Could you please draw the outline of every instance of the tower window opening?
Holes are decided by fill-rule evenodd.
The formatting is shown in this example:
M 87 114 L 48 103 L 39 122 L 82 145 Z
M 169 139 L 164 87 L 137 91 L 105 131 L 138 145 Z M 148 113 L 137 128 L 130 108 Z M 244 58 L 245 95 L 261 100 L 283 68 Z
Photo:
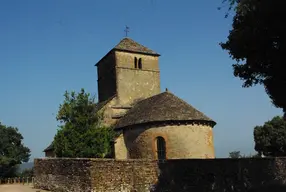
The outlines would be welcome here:
M 156 138 L 157 150 L 157 156 L 159 160 L 163 160 L 166 159 L 166 143 L 164 138 L 160 136 Z
M 134 68 L 137 69 L 138 67 L 137 61 L 137 57 L 135 57 L 134 60 Z
M 138 64 L 138 68 L 141 69 L 142 69 L 142 58 L 139 58 Z

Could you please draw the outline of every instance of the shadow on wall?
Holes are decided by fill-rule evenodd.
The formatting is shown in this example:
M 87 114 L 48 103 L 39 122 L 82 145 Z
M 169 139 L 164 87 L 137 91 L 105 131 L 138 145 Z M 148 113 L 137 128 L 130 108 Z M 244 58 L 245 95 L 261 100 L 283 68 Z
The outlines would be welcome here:
M 286 190 L 286 186 L 281 184 L 269 184 L 269 185 L 257 187 L 251 188 L 253 189 L 248 190 L 248 192 L 285 192 Z
M 140 140 L 140 135 L 145 132 L 145 129 L 136 128 L 134 129 L 124 130 L 124 135 L 123 133 L 124 140 L 128 153 L 128 158 L 133 159 L 138 159 L 142 158 L 142 151 L 144 152 L 147 148 L 148 149 L 145 145 L 142 150 L 142 144 L 140 146 L 140 141 L 138 141 L 138 139 Z
M 251 192 L 282 191 L 286 191 L 286 186 L 281 184 L 285 179 L 284 174 L 278 173 L 275 159 L 230 159 L 208 160 L 203 161 L 198 159 L 199 160 L 169 160 L 164 162 L 160 162 L 158 165 L 160 171 L 158 181 L 154 187 L 153 192 L 160 192 L 164 191 L 173 192 L 210 192 L 208 191 L 219 192 L 223 191 L 228 192 Z

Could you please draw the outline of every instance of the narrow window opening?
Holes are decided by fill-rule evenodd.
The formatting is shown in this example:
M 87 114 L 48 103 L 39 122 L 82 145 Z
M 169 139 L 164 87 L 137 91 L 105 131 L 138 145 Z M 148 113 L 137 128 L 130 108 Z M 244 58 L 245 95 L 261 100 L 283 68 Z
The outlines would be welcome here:
M 158 137 L 157 138 L 157 156 L 159 160 L 163 160 L 166 159 L 166 143 L 164 138 L 160 136 Z
M 138 68 L 137 63 L 137 57 L 135 57 L 134 60 L 134 67 L 135 69 Z
M 142 58 L 139 58 L 138 65 L 139 69 L 142 69 Z

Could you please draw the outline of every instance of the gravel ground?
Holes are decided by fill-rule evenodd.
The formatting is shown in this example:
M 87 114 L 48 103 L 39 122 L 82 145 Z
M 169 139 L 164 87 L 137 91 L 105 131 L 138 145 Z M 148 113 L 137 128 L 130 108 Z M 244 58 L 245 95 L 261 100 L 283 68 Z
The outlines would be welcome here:
M 32 186 L 23 185 L 19 184 L 20 185 L 14 184 L 10 184 L 12 185 L 0 185 L 0 192 L 48 192 L 44 190 L 34 189 L 32 187 Z

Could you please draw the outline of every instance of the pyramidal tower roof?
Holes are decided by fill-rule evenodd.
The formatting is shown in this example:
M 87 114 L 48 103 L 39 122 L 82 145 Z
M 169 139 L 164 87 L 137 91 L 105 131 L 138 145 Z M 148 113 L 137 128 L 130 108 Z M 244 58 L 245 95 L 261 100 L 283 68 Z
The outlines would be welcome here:
M 147 54 L 149 55 L 160 56 L 159 54 L 152 50 L 127 37 L 124 37 L 114 48 L 114 50 L 126 51 L 130 52 L 139 53 Z
M 113 48 L 102 58 L 94 65 L 97 66 L 100 62 L 100 61 L 108 55 L 109 55 L 109 53 L 115 50 L 122 51 L 124 51 L 134 53 L 139 53 L 147 55 L 159 56 L 161 55 L 152 50 L 146 47 L 131 39 L 132 38 L 125 37 Z

